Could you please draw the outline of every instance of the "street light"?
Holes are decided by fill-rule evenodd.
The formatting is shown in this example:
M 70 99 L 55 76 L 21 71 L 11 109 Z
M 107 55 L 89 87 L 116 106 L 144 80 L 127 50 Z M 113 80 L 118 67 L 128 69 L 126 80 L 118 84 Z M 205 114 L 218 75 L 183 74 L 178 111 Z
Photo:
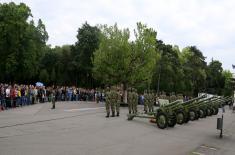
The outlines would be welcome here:
M 157 95 L 159 98 L 159 89 L 161 74 L 161 70 L 162 60 L 162 56 L 163 52 L 164 51 L 160 50 L 160 55 L 159 68 L 158 67 L 159 72 L 158 77 L 157 90 Z

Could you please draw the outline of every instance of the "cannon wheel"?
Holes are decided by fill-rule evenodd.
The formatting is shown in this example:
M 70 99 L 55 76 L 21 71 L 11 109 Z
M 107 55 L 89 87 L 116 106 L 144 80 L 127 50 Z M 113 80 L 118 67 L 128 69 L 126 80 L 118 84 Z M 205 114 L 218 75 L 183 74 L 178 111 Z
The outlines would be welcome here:
M 189 120 L 192 121 L 196 120 L 196 112 L 194 110 L 190 110 L 189 113 Z
M 177 124 L 178 124 L 182 125 L 184 123 L 185 117 L 184 113 L 182 111 L 178 111 L 180 112 L 177 112 L 176 116 L 176 120 Z
M 165 129 L 167 127 L 168 123 L 167 119 L 168 121 L 166 114 L 162 113 L 164 112 L 159 112 L 156 117 L 157 126 L 161 129 Z
M 184 123 L 188 123 L 189 121 L 189 115 L 188 114 L 184 115 L 186 116 L 185 119 Z
M 209 108 L 206 109 L 207 113 L 207 116 L 211 116 L 212 114 L 212 110 Z
M 199 111 L 199 118 L 204 118 L 205 117 L 205 113 L 201 108 Z
M 172 117 L 171 115 L 169 119 L 168 120 L 168 126 L 170 127 L 174 127 L 176 124 L 176 116 L 174 114 Z

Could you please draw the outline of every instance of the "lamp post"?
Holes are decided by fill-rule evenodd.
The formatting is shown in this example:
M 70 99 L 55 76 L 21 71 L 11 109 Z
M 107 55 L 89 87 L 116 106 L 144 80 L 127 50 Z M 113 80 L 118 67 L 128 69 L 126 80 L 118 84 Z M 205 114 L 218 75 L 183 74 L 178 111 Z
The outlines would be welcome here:
M 158 70 L 159 70 L 158 78 L 157 87 L 157 95 L 159 98 L 159 89 L 161 74 L 162 60 L 162 55 L 163 51 L 161 49 L 160 53 L 160 57 L 159 66 Z

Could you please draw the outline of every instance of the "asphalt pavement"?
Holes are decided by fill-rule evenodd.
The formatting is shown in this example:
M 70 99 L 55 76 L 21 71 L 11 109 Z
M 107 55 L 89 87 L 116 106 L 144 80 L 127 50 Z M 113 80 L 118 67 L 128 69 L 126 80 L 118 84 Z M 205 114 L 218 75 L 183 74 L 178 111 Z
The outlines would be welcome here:
M 135 118 L 131 121 L 127 121 L 127 107 L 121 107 L 121 113 L 120 117 L 109 118 L 105 118 L 105 112 L 104 103 L 84 102 L 58 102 L 55 109 L 51 111 L 51 103 L 46 103 L 12 109 L 0 112 L 0 155 L 191 155 L 235 155 L 235 114 L 227 106 L 224 114 L 224 135 L 222 139 L 218 136 L 220 131 L 216 129 L 216 121 L 222 114 L 221 109 L 218 115 L 201 119 L 181 125 L 177 125 L 173 128 L 168 128 L 163 130 L 158 128 L 156 124 L 150 123 L 148 119 Z M 141 106 L 138 110 L 142 110 Z

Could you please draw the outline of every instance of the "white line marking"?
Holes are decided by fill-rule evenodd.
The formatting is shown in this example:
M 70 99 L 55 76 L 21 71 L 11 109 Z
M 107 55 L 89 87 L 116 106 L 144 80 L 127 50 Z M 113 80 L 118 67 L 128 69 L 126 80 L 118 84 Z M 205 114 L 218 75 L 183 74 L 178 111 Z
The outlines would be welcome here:
M 106 107 L 100 107 L 96 108 L 85 108 L 73 109 L 69 109 L 63 110 L 67 112 L 78 111 L 85 111 L 92 110 L 103 109 Z
M 193 154 L 200 155 L 206 155 L 198 152 L 197 152 L 192 152 Z
M 217 149 L 212 147 L 208 147 L 208 146 L 203 145 L 199 147 L 204 148 L 214 150 L 216 151 Z

